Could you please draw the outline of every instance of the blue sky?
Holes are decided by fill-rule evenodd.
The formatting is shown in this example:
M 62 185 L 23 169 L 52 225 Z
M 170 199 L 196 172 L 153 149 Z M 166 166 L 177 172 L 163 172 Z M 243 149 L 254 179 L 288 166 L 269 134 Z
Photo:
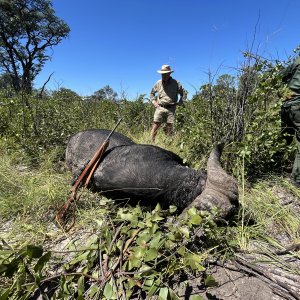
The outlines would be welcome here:
M 214 75 L 228 73 L 233 75 L 243 60 L 242 52 L 254 45 L 253 51 L 269 58 L 286 59 L 300 43 L 300 21 L 299 17 L 300 5 L 299 0 L 198 0 L 77 0 L 53 0 L 53 6 L 57 15 L 71 27 L 70 36 L 53 49 L 52 59 L 46 63 L 45 67 L 35 81 L 36 87 L 41 86 L 52 72 L 54 73 L 46 88 L 53 90 L 63 87 L 68 88 L 83 96 L 90 95 L 108 84 L 119 94 L 123 93 L 130 99 L 134 99 L 141 94 L 149 94 L 152 86 L 161 77 L 156 71 L 164 64 L 170 64 L 174 70 L 173 77 L 180 81 L 189 92 L 190 98 L 197 89 L 208 81 L 208 70 Z

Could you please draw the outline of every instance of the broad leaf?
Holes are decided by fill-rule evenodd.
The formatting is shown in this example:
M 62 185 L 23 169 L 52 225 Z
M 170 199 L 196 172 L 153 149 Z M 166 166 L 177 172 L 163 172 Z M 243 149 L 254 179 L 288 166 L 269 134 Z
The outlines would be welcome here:
M 146 244 L 151 238 L 151 235 L 147 232 L 143 232 L 143 233 L 139 235 L 136 241 L 136 242 L 138 245 L 142 245 L 142 246 Z
M 192 216 L 190 220 L 190 223 L 194 225 L 200 225 L 202 222 L 202 217 L 196 214 Z
M 217 287 L 219 284 L 218 283 L 213 276 L 209 274 L 205 274 L 204 278 L 204 282 L 205 286 L 210 287 Z
M 142 261 L 134 256 L 132 256 L 128 261 L 128 269 L 129 271 L 133 269 L 133 268 L 137 268 L 141 266 L 142 262 Z
M 27 245 L 26 250 L 26 255 L 32 258 L 40 258 L 42 256 L 43 252 L 43 248 L 38 246 L 31 245 Z
M 189 229 L 186 227 L 180 227 L 178 228 L 181 233 L 187 238 L 189 238 Z
M 154 248 L 152 248 L 148 250 L 145 255 L 144 260 L 146 262 L 151 261 L 156 259 L 158 254 L 158 249 Z
M 47 262 L 50 260 L 51 256 L 51 252 L 48 252 L 41 257 L 40 258 L 36 264 L 34 268 L 34 271 L 37 272 L 41 271 Z
M 173 205 L 170 205 L 169 207 L 169 211 L 172 215 L 177 209 L 177 207 Z
M 104 288 L 103 295 L 104 295 L 106 299 L 111 299 L 113 295 L 113 289 L 112 285 L 108 282 L 107 282 Z
M 164 287 L 160 289 L 159 296 L 159 300 L 167 300 L 169 292 L 169 289 L 166 287 Z

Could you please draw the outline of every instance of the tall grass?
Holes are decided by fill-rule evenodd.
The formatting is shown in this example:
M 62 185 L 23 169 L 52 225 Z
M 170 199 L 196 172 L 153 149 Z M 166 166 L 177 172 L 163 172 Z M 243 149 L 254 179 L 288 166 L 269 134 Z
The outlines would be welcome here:
M 294 244 L 299 243 L 300 236 L 299 232 L 300 224 L 300 191 L 290 184 L 286 178 L 280 177 L 269 177 L 268 179 L 262 180 L 250 188 L 246 189 L 242 189 L 244 194 L 240 195 L 241 205 L 239 217 L 236 227 L 232 229 L 235 242 L 239 249 L 248 250 L 253 246 L 253 241 L 270 244 L 276 248 L 283 248 L 289 244 Z
M 9 227 L 5 230 L 12 236 L 21 236 L 30 232 L 37 233 L 42 227 L 46 228 L 47 224 L 52 221 L 53 215 L 58 206 L 63 204 L 68 194 L 70 173 L 63 171 L 58 172 L 51 163 L 54 153 L 48 153 L 39 168 L 32 168 L 29 161 L 26 159 L 26 155 L 20 151 L 13 153 L 9 152 L 2 140 L 0 143 L 0 210 L 1 222 L 0 226 L 5 227 L 10 220 Z

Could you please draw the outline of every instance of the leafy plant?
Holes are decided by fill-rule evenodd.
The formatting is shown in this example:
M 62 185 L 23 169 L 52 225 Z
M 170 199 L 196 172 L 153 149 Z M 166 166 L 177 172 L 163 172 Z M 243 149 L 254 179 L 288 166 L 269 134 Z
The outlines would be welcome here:
M 109 219 L 90 237 L 85 246 L 75 246 L 73 259 L 64 264 L 61 272 L 51 276 L 46 275 L 51 271 L 49 263 L 54 259 L 52 251 L 44 253 L 41 247 L 28 245 L 16 251 L 4 241 L 0 249 L 0 273 L 8 280 L 6 289 L 0 289 L 1 299 L 12 299 L 19 297 L 23 299 L 29 299 L 35 293 L 39 293 L 46 297 L 49 286 L 56 285 L 56 289 L 51 292 L 51 297 L 58 299 L 64 299 L 64 297 L 75 297 L 81 299 L 88 297 L 92 299 L 100 296 L 106 299 L 115 299 L 119 298 L 128 299 L 136 293 L 144 293 L 148 296 L 157 295 L 166 299 L 178 299 L 173 290 L 171 278 L 182 272 L 205 273 L 206 269 L 204 265 L 206 257 L 216 251 L 216 245 L 208 250 L 199 244 L 196 248 L 194 241 L 190 243 L 199 230 L 209 236 L 216 227 L 210 214 L 199 212 L 194 208 L 190 209 L 183 220 L 176 219 L 173 215 L 177 208 L 172 206 L 167 210 L 162 210 L 158 204 L 154 210 L 142 210 L 140 206 L 132 207 L 125 207 L 118 209 L 114 218 L 110 213 Z M 203 282 L 209 286 L 216 285 L 215 281 L 211 275 L 206 274 L 203 278 Z

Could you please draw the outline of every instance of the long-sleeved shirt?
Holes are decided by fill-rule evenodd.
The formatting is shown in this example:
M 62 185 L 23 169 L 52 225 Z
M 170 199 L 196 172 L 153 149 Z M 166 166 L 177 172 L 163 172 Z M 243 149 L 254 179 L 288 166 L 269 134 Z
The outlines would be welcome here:
M 293 98 L 300 98 L 300 57 L 298 57 L 287 67 L 281 72 L 282 77 L 282 81 L 287 84 L 287 85 L 293 94 Z
M 187 96 L 187 93 L 179 82 L 171 77 L 167 80 L 169 81 L 164 81 L 161 79 L 156 82 L 152 89 L 150 93 L 150 99 L 152 102 L 157 100 L 158 104 L 167 105 L 174 104 L 178 102 L 178 95 L 180 95 L 179 103 L 180 102 L 185 101 Z

